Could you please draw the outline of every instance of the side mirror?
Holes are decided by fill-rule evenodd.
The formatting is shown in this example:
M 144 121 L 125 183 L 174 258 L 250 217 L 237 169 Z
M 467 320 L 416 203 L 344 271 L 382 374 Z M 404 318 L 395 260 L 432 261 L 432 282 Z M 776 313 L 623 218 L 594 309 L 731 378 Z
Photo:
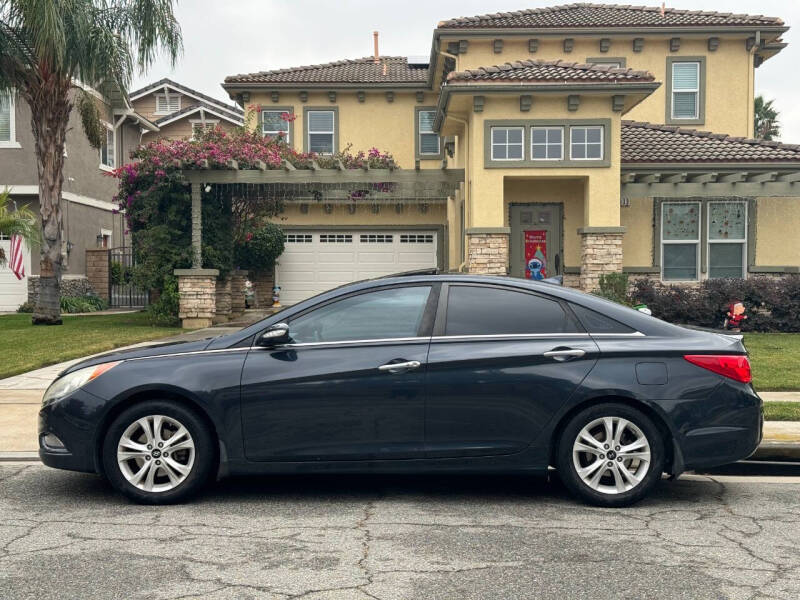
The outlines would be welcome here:
M 289 339 L 289 326 L 285 323 L 278 323 L 271 326 L 261 334 L 257 341 L 257 346 L 269 347 L 281 344 L 287 342 Z

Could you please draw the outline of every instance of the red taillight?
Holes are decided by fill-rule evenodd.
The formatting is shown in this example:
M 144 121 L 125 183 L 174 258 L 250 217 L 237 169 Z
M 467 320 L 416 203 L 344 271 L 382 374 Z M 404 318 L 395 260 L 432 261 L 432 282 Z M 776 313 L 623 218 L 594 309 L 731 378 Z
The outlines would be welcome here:
M 750 363 L 747 356 L 743 355 L 685 355 L 683 358 L 691 363 L 721 375 L 743 383 L 748 383 L 752 380 Z

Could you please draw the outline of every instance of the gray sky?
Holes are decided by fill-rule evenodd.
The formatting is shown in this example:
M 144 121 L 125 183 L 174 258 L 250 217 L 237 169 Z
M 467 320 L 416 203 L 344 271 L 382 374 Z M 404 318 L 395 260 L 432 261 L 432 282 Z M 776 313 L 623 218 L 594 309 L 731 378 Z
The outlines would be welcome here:
M 387 55 L 429 55 L 433 29 L 438 21 L 456 17 L 563 4 L 566 0 L 547 2 L 536 0 L 393 0 L 387 1 L 337 0 L 181 0 L 176 9 L 183 31 L 185 52 L 173 71 L 166 60 L 157 62 L 145 76 L 136 78 L 132 90 L 163 77 L 168 77 L 222 100 L 228 100 L 220 85 L 226 75 L 325 62 L 372 55 L 372 30 L 380 30 L 380 52 Z M 682 0 L 667 2 L 668 7 L 674 8 L 768 15 L 782 18 L 792 28 L 783 38 L 790 45 L 756 70 L 756 93 L 775 100 L 783 129 L 781 140 L 800 144 L 800 110 L 792 110 L 800 101 L 800 33 L 800 3 L 796 0 L 761 0 L 757 2 L 738 0 Z M 655 6 L 661 3 L 651 0 L 642 3 Z

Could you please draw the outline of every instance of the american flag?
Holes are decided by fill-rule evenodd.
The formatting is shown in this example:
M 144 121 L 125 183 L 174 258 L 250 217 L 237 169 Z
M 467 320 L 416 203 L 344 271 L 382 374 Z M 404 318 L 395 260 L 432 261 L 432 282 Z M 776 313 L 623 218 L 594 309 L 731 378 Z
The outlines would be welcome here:
M 9 265 L 11 270 L 19 281 L 25 277 L 25 272 L 23 258 L 23 249 L 22 251 L 23 240 L 21 236 L 17 235 L 12 235 L 10 239 L 10 258 Z

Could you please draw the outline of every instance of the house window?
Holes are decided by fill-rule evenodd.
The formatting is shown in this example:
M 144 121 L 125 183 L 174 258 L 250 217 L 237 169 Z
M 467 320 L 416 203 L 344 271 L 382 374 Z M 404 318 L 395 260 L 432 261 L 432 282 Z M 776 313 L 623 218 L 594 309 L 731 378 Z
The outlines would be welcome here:
M 662 280 L 686 280 L 691 281 L 698 280 L 699 276 L 700 222 L 700 203 L 663 203 L 662 207 L 661 226 L 662 254 Z
M 277 110 L 265 110 L 261 112 L 262 128 L 262 136 L 274 138 L 279 136 L 288 143 L 292 142 L 290 139 L 289 114 L 287 111 Z
M 104 124 L 106 129 L 106 134 L 105 139 L 100 148 L 100 166 L 111 169 L 115 168 L 115 132 L 113 127 L 109 124 Z
M 438 134 L 434 132 L 433 127 L 436 111 L 420 110 L 418 113 L 418 119 L 419 155 L 433 155 L 437 156 L 441 153 L 440 146 L 440 138 Z
M 563 159 L 563 128 L 559 127 L 531 127 L 531 160 L 559 160 Z
M 570 155 L 572 160 L 603 160 L 603 139 L 604 131 L 602 126 L 574 126 L 570 128 Z
M 523 127 L 491 127 L 491 156 L 492 160 L 523 160 Z
M 206 120 L 205 122 L 201 121 L 191 121 L 192 133 L 192 139 L 195 140 L 199 138 L 201 133 L 206 132 L 206 133 L 212 131 L 216 127 L 219 122 L 218 120 Z
M 309 110 L 307 113 L 308 151 L 320 154 L 331 154 L 335 151 L 334 147 L 335 135 L 335 115 L 334 111 L 326 110 Z
M 15 110 L 14 95 L 10 92 L 0 92 L 0 147 L 17 147 L 15 136 Z
M 671 117 L 676 120 L 681 119 L 696 120 L 700 118 L 699 111 L 700 81 L 700 62 L 673 62 L 671 76 Z
M 741 278 L 745 277 L 747 233 L 747 202 L 734 201 L 736 202 L 708 202 L 708 278 Z
M 181 94 L 156 94 L 156 107 L 155 114 L 162 114 L 164 115 L 179 111 L 181 108 Z

